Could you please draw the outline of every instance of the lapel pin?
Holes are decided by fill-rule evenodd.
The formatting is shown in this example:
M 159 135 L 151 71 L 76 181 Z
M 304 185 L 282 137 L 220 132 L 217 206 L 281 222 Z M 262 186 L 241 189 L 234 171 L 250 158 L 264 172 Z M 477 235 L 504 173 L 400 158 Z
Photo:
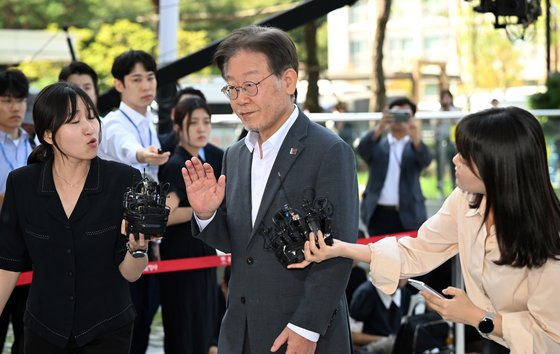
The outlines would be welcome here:
M 296 148 L 290 148 L 290 150 L 289 154 L 292 155 L 296 155 L 298 151 L 298 149 Z

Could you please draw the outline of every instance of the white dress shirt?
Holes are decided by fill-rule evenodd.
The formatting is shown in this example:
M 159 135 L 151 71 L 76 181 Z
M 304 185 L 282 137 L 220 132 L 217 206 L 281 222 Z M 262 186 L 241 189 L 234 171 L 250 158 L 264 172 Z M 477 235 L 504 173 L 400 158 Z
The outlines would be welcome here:
M 385 181 L 379 197 L 378 204 L 382 205 L 395 206 L 399 206 L 399 185 L 401 169 L 402 157 L 405 145 L 411 139 L 408 135 L 399 140 L 398 140 L 389 133 L 387 139 L 390 147 L 389 162 Z
M 142 173 L 144 172 L 153 180 L 158 181 L 158 165 L 147 164 L 138 162 L 136 155 L 138 150 L 153 146 L 159 149 L 161 148 L 157 133 L 153 124 L 154 117 L 149 108 L 144 116 L 121 101 L 119 109 L 111 112 L 102 119 L 102 128 L 101 141 L 99 147 L 98 156 L 103 159 L 115 161 L 127 164 L 137 169 Z
M 0 194 L 3 194 L 5 191 L 8 174 L 13 170 L 27 165 L 27 159 L 32 150 L 32 149 L 29 139 L 29 135 L 21 128 L 19 128 L 19 137 L 16 139 L 12 139 L 10 134 L 0 130 Z
M 258 143 L 258 133 L 250 131 L 245 138 L 245 143 L 248 149 L 252 152 L 251 181 L 251 197 L 252 205 L 251 214 L 253 227 L 255 222 L 269 176 L 281 146 L 288 132 L 296 120 L 299 114 L 299 109 L 294 105 L 294 110 L 285 123 L 267 140 L 262 145 L 262 159 L 261 156 L 261 148 Z M 319 334 L 289 323 L 287 327 L 310 341 L 317 342 L 319 338 Z M 201 230 L 209 224 L 213 217 L 207 220 L 199 220 L 195 213 L 195 218 Z

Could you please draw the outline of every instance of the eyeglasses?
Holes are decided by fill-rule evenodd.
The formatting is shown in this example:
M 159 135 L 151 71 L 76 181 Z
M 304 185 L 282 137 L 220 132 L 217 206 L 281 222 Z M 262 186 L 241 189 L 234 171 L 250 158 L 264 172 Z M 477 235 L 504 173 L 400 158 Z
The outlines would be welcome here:
M 258 93 L 258 85 L 266 79 L 275 73 L 270 73 L 269 75 L 262 79 L 258 82 L 246 81 L 240 86 L 227 85 L 222 88 L 221 92 L 225 94 L 230 100 L 235 100 L 239 97 L 239 93 L 242 89 L 247 96 L 252 97 L 256 96 Z

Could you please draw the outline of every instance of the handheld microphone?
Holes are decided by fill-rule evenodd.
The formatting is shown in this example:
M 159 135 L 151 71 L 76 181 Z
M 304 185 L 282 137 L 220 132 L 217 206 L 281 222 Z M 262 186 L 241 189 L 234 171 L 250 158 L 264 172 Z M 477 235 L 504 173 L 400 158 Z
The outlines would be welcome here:
M 299 263 L 305 259 L 304 252 L 304 244 L 308 240 L 310 231 L 315 234 L 315 241 L 318 247 L 317 231 L 321 230 L 326 244 L 332 245 L 332 241 L 331 222 L 330 217 L 333 211 L 332 205 L 327 198 L 322 198 L 316 199 L 314 189 L 310 187 L 304 188 L 303 195 L 302 212 L 292 207 L 287 193 L 283 185 L 282 176 L 278 172 L 278 177 L 280 181 L 280 186 L 287 202 L 280 210 L 275 213 L 272 219 L 272 227 L 265 227 L 260 229 L 265 239 L 265 248 L 270 249 L 275 253 L 279 261 L 285 266 L 294 263 Z

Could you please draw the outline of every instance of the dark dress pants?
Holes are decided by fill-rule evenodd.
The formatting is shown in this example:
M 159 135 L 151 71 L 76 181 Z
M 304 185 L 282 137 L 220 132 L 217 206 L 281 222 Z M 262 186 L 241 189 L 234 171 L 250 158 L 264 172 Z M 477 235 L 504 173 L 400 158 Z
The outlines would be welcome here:
M 130 288 L 131 298 L 136 310 L 137 315 L 135 319 L 130 354 L 144 354 L 148 348 L 151 324 L 159 306 L 159 289 L 158 280 L 155 274 L 143 275 L 136 281 L 130 284 Z
M 375 210 L 368 223 L 368 231 L 370 236 L 377 235 L 396 233 L 406 231 L 403 227 L 399 217 L 398 210 L 394 207 L 378 205 Z

